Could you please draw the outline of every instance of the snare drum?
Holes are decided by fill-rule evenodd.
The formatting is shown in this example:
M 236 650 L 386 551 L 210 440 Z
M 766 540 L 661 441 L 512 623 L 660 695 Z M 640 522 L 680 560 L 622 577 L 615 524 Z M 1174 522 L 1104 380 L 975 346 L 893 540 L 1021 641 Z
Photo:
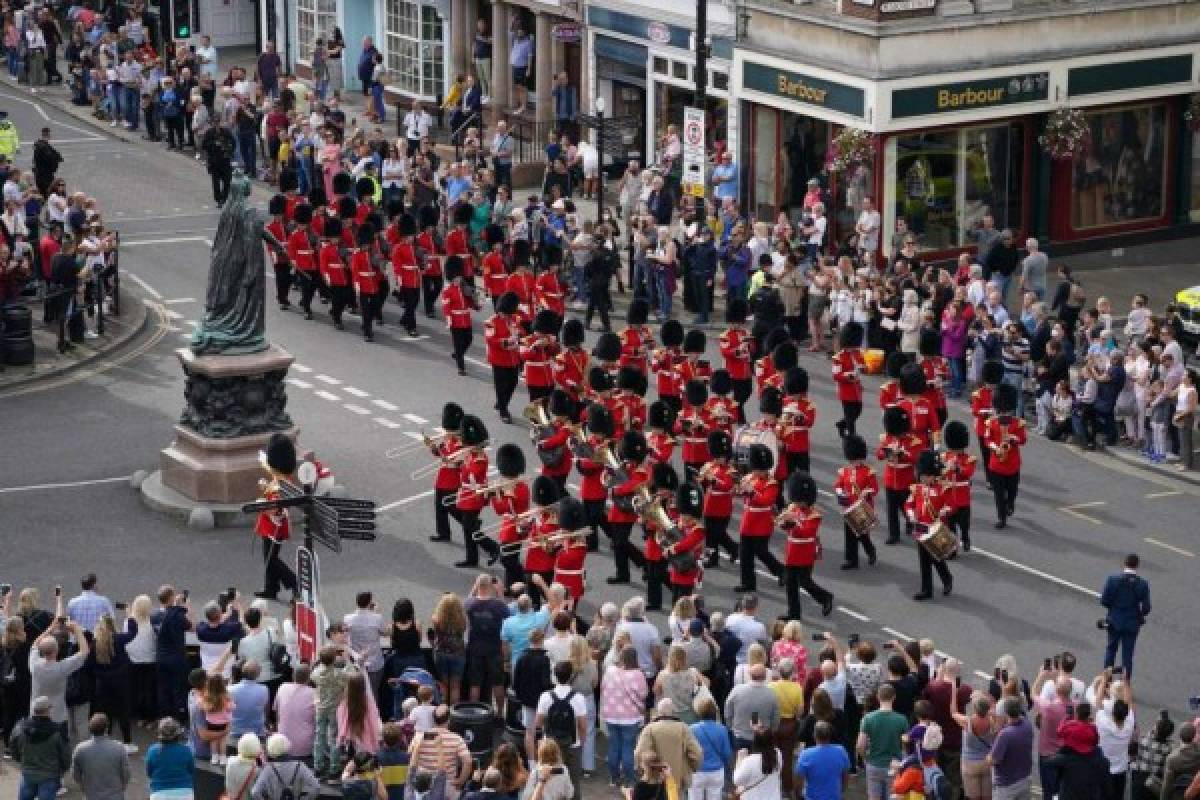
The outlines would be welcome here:
M 958 547 L 957 537 L 944 522 L 939 520 L 929 527 L 928 531 L 917 538 L 918 543 L 927 550 L 931 557 L 938 561 L 942 561 L 953 555 Z
M 761 444 L 767 447 L 771 452 L 775 465 L 779 460 L 780 450 L 778 437 L 773 429 L 746 425 L 740 427 L 734 432 L 733 441 L 734 464 L 738 471 L 744 473 L 749 473 L 748 453 L 752 445 Z
M 864 499 L 860 499 L 844 511 L 844 522 L 855 535 L 862 537 L 868 536 L 879 521 L 872 506 Z

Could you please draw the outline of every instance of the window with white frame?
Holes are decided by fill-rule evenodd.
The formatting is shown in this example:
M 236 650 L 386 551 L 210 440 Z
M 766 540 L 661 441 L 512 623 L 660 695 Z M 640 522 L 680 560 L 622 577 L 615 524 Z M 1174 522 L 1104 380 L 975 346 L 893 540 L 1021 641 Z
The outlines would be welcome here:
M 435 7 L 410 0 L 387 0 L 385 33 L 387 66 L 394 86 L 405 94 L 433 98 L 444 94 L 444 22 Z
M 297 0 L 297 17 L 298 39 L 300 50 L 300 59 L 310 62 L 316 38 L 323 38 L 327 41 L 337 23 L 337 0 Z

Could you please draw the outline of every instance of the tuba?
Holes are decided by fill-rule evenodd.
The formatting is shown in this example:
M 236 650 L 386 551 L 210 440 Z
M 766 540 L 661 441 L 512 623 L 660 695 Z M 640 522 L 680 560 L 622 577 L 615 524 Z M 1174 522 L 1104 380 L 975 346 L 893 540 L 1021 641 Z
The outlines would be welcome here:
M 627 481 L 628 476 L 619 457 L 615 453 L 611 442 L 607 442 L 594 449 L 593 459 L 602 464 L 607 472 L 602 478 L 602 482 L 605 487 L 610 489 Z

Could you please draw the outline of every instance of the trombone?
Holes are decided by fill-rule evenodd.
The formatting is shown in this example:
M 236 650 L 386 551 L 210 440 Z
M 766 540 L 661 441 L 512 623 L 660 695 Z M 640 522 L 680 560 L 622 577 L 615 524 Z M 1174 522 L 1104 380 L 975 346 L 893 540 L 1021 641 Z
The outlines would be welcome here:
M 481 494 L 486 497 L 495 493 L 499 493 L 515 484 L 516 479 L 510 479 L 506 479 L 485 484 L 481 486 L 467 487 L 461 487 L 460 491 L 472 494 Z M 455 507 L 457 500 L 457 493 L 443 498 L 442 503 L 443 507 Z
M 519 526 L 536 516 L 540 512 L 545 511 L 556 512 L 558 503 L 556 503 L 543 507 L 535 506 L 523 512 L 513 515 L 501 515 L 499 519 L 491 524 L 480 529 L 478 532 L 489 536 L 496 533 L 507 523 L 512 522 Z
M 385 452 L 385 458 L 390 459 L 402 458 L 422 448 L 431 449 L 453 433 L 447 430 L 432 436 L 422 430 L 420 439 L 390 449 Z
M 410 474 L 410 480 L 416 481 L 421 480 L 427 477 L 443 467 L 456 466 L 460 464 L 466 457 L 470 453 L 472 448 L 465 447 L 448 456 L 443 456 L 436 460 L 414 470 Z
M 581 538 L 585 535 L 579 531 L 566 531 L 533 541 L 525 538 L 500 545 L 501 555 L 518 555 L 525 544 L 530 544 L 538 547 L 545 548 L 556 546 L 561 542 L 574 538 Z

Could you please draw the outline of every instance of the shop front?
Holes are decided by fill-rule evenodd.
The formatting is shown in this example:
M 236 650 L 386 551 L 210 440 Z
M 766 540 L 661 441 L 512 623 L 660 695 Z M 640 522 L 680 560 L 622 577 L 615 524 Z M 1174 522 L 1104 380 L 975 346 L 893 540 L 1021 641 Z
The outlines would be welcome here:
M 886 254 L 910 237 L 931 258 L 948 258 L 972 247 L 987 215 L 999 228 L 1084 250 L 1086 242 L 1177 228 L 1200 222 L 1200 144 L 1183 117 L 1196 83 L 1194 46 L 1143 58 L 1136 54 L 1091 58 L 894 81 L 872 82 L 812 68 L 800 68 L 760 54 L 735 53 L 735 76 L 747 132 L 741 156 L 750 169 L 745 195 L 750 212 L 760 219 L 772 219 L 781 212 L 798 216 L 809 179 L 816 178 L 823 188 L 835 241 L 851 232 L 865 196 L 880 199 Z M 1063 107 L 1081 111 L 1089 134 L 1073 160 L 1051 160 L 1038 140 L 1050 114 Z M 831 172 L 835 138 L 846 125 L 874 133 L 875 157 L 841 172 Z

